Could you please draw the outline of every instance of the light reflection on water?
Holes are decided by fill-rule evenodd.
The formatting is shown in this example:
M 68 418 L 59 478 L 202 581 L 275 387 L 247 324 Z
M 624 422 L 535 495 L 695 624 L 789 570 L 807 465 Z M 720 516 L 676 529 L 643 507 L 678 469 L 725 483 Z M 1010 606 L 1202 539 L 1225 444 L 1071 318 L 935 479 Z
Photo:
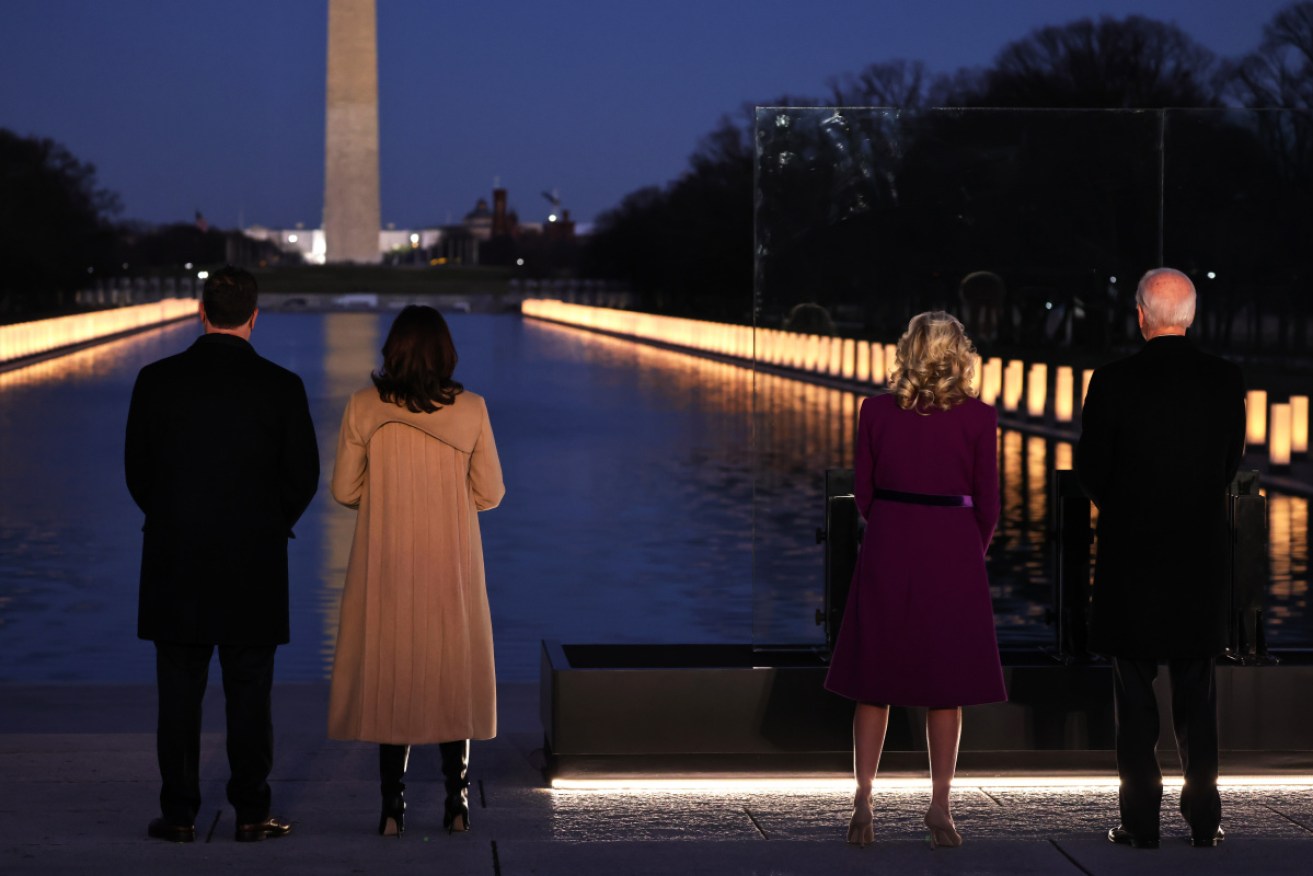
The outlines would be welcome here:
M 0 374 L 0 679 L 63 680 L 151 678 L 154 656 L 135 640 L 137 563 L 139 558 L 141 517 L 128 496 L 122 473 L 122 432 L 133 379 L 140 365 L 175 351 L 196 332 L 194 326 L 181 325 L 86 349 L 71 355 Z
M 456 376 L 487 398 L 509 488 L 504 506 L 482 516 L 500 678 L 521 681 L 536 677 L 539 641 L 819 643 L 814 614 L 821 605 L 821 553 L 813 534 L 823 520 L 823 469 L 851 466 L 859 397 L 853 393 L 799 382 L 741 367 L 512 317 L 459 315 L 450 320 L 462 360 Z M 141 365 L 188 346 L 195 326 L 180 326 L 94 348 L 0 377 L 0 680 L 146 681 L 154 674 L 152 649 L 135 639 L 136 583 L 141 518 L 122 482 L 122 429 L 132 382 Z M 327 485 L 341 412 L 350 393 L 367 383 L 391 314 L 262 315 L 254 340 L 260 352 L 304 376 L 325 463 L 321 487 L 291 546 L 293 642 L 279 651 L 279 679 L 323 678 L 329 667 L 355 514 L 331 502 Z M 1047 533 L 1051 469 L 1071 467 L 1071 444 L 1005 431 L 1000 442 L 1003 513 L 990 557 L 991 587 L 1003 642 L 1046 643 L 1053 634 L 1044 619 L 1052 588 Z M 1269 500 L 1272 555 L 1269 629 L 1273 646 L 1309 645 L 1308 499 L 1272 495 Z
M 1269 536 L 1271 541 L 1270 562 L 1271 585 L 1268 597 L 1269 634 L 1272 643 L 1278 644 L 1293 636 L 1300 637 L 1307 644 L 1310 638 L 1308 630 L 1309 550 L 1309 502 L 1306 498 L 1281 495 L 1269 495 Z

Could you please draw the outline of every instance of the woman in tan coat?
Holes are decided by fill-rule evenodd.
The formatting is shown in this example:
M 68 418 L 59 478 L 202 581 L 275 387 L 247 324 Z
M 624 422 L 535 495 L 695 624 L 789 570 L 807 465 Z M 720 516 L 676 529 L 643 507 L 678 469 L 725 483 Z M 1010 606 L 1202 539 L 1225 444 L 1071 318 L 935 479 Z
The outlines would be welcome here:
M 443 825 L 449 830 L 468 830 L 467 778 L 469 739 L 492 739 L 497 729 L 492 635 L 477 511 L 495 508 L 504 494 L 502 475 L 484 400 L 451 378 L 458 358 L 445 320 L 431 307 L 408 306 L 396 317 L 384 345 L 382 370 L 372 375 L 375 386 L 356 392 L 348 402 L 341 427 L 332 482 L 333 498 L 358 512 L 342 601 L 329 707 L 329 737 L 380 743 L 380 771 L 383 806 L 379 834 L 399 836 L 403 832 L 405 770 L 411 744 L 439 743 L 446 788 Z

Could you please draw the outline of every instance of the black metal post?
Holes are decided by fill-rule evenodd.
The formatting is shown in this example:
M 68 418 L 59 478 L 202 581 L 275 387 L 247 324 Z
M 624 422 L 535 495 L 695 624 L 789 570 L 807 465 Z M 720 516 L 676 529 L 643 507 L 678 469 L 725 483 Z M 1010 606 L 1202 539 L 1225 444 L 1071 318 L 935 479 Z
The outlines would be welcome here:
M 1057 542 L 1056 561 L 1057 573 L 1054 578 L 1055 655 L 1065 663 L 1088 661 L 1088 612 L 1091 594 L 1091 546 L 1094 535 L 1091 526 L 1091 502 L 1081 487 L 1074 471 L 1060 470 L 1055 472 L 1055 502 Z
M 816 613 L 816 623 L 825 627 L 826 649 L 832 651 L 838 635 L 856 563 L 861 537 L 861 522 L 853 492 L 854 486 L 854 473 L 852 469 L 827 469 L 825 475 L 826 502 L 824 528 L 817 530 L 817 541 L 824 544 L 824 607 Z
M 1230 573 L 1231 591 L 1228 658 L 1243 665 L 1256 665 L 1278 662 L 1268 652 L 1263 621 L 1264 598 L 1268 582 L 1268 559 L 1266 498 L 1258 493 L 1258 471 L 1245 471 L 1237 474 L 1228 491 Z

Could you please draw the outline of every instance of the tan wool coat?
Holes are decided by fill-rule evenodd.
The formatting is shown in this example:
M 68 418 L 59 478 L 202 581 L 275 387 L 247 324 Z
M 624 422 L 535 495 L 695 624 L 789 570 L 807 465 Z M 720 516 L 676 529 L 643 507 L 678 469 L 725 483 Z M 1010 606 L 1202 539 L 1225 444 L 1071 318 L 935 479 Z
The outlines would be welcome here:
M 496 507 L 504 495 L 503 478 L 484 399 L 468 391 L 457 395 L 454 403 L 431 413 L 416 413 L 382 400 L 372 386 L 352 395 L 343 417 L 331 487 L 335 500 L 358 511 L 341 607 L 339 631 L 331 683 L 328 732 L 331 738 L 394 744 L 418 744 L 493 737 L 497 731 L 493 642 L 477 511 Z

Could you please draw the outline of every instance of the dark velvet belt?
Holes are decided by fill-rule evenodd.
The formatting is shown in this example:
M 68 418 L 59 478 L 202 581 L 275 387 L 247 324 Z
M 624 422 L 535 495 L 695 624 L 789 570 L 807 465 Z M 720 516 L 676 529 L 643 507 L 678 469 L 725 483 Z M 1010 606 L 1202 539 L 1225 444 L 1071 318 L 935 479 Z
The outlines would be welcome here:
M 946 507 L 973 507 L 972 497 L 968 495 L 945 495 L 927 494 L 876 488 L 873 491 L 873 498 L 909 504 Z

